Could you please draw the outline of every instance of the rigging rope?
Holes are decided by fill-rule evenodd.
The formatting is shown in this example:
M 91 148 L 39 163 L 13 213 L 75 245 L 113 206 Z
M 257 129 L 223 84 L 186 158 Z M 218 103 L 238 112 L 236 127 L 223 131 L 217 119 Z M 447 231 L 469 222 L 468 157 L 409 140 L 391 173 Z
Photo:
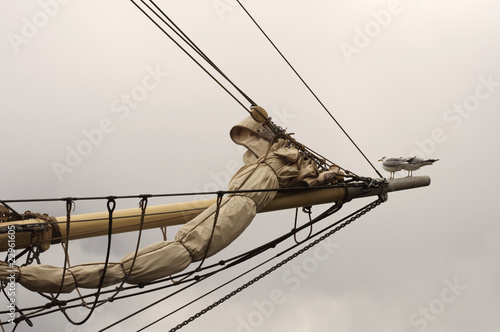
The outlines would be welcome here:
M 335 205 L 331 208 L 330 208 L 315 218 L 310 222 L 301 226 L 278 238 L 247 252 L 219 262 L 205 267 L 201 270 L 207 270 L 219 266 L 226 266 L 219 270 L 200 277 L 196 277 L 187 281 L 199 280 L 205 278 L 228 268 L 239 264 L 263 252 L 268 249 L 276 247 L 276 245 L 282 242 L 300 231 L 329 216 L 338 211 L 341 207 L 341 205 Z M 136 295 L 140 295 L 167 288 L 175 285 L 168 285 L 162 287 L 116 298 L 117 299 L 121 299 Z M 148 285 L 169 281 L 173 278 L 185 275 L 192 274 L 192 272 L 186 272 L 176 276 L 162 279 L 150 282 Z M 95 292 L 94 294 L 89 294 L 64 301 L 66 304 L 72 302 L 89 297 L 95 296 Z M 122 291 L 138 288 L 143 288 L 139 285 L 131 286 L 124 288 L 117 287 Z M 33 310 L 47 308 L 47 305 L 43 306 L 25 308 L 25 310 Z M 75 308 L 80 305 L 75 305 L 73 306 L 66 306 L 66 309 Z M 114 290 L 109 290 L 107 291 L 102 291 L 101 294 L 114 292 Z M 325 230 L 315 233 L 313 237 L 323 232 Z M 30 315 L 30 317 L 36 317 L 41 315 Z M 193 271 L 197 273 L 201 271 Z M 50 300 L 50 296 L 46 298 Z M 105 301 L 104 299 L 100 304 Z
M 299 244 L 309 239 L 313 231 L 313 225 L 311 224 L 308 235 L 307 236 L 304 240 L 300 241 L 297 238 L 297 233 L 294 234 L 294 241 L 298 244 Z M 312 221 L 312 217 L 311 216 L 312 212 L 311 210 L 312 206 L 306 206 L 308 207 L 303 207 L 302 210 L 303 212 L 308 214 L 309 219 L 310 223 Z M 295 212 L 294 229 L 295 230 L 297 229 L 298 213 L 299 208 L 297 207 Z
M 198 61 L 177 41 L 149 14 L 138 4 L 137 4 L 135 0 L 131 0 L 132 3 L 164 33 L 168 37 L 192 60 L 222 88 L 238 103 L 246 110 L 244 111 L 250 112 L 244 104 L 237 98 Z M 143 0 L 140 1 L 152 12 L 168 27 L 178 35 L 186 43 L 193 49 L 209 64 L 231 84 L 235 87 L 237 91 L 241 93 L 252 105 L 256 104 L 245 94 L 231 81 L 227 77 L 213 62 L 208 59 L 204 53 L 200 51 L 197 47 L 193 46 L 194 44 L 181 36 L 185 34 L 177 33 L 175 29 L 167 22 Z M 166 16 L 163 12 L 161 13 Z M 168 18 L 170 22 L 171 20 Z
M 141 0 L 144 6 L 150 11 L 165 25 L 172 31 L 186 44 L 193 50 L 230 84 L 251 104 L 251 108 L 258 105 L 254 101 L 235 84 L 179 27 L 173 21 L 153 0 L 148 0 L 156 10 L 153 9 L 145 0 Z M 383 177 L 349 135 L 308 85 L 302 78 L 295 69 L 279 50 L 242 4 L 238 1 L 239 4 L 282 57 L 311 93 L 339 127 L 375 171 L 379 177 Z M 249 113 L 252 112 L 238 99 L 198 61 L 183 47 L 149 14 L 134 0 L 130 1 L 147 17 L 167 36 L 190 58 L 204 71 L 236 101 Z M 307 151 L 313 155 L 317 155 L 325 160 L 329 161 L 304 145 L 302 149 Z M 288 136 L 294 143 L 298 143 L 294 139 Z
M 298 228 L 291 231 L 287 234 L 260 247 L 254 249 L 244 254 L 241 254 L 225 261 L 220 261 L 219 263 L 204 267 L 203 270 L 220 266 L 224 266 L 216 271 L 200 276 L 196 276 L 190 281 L 194 280 L 195 282 L 170 295 L 167 298 L 193 285 L 197 282 L 226 269 L 241 263 L 263 252 L 268 249 L 273 248 L 279 243 L 290 237 L 295 235 L 299 231 L 311 226 L 315 222 L 321 220 L 337 211 L 342 206 L 334 206 L 315 218 L 310 222 L 305 224 Z M 116 290 L 110 290 L 108 291 L 100 291 L 96 293 L 77 298 L 73 300 L 61 301 L 56 303 L 66 307 L 40 314 L 33 314 L 33 312 L 26 314 L 21 314 L 19 321 L 25 320 L 28 321 L 27 318 L 31 318 L 51 313 L 57 311 L 63 311 L 67 309 L 79 307 L 81 305 L 66 306 L 66 304 L 75 300 L 81 300 L 86 297 L 92 296 L 96 296 L 96 300 L 89 304 L 100 305 L 107 301 L 111 301 L 110 299 L 98 301 L 98 294 L 102 294 L 110 292 L 115 292 Z M 165 288 L 166 287 L 161 287 L 150 290 L 143 291 L 133 294 L 117 297 L 115 299 L 120 299 L 151 292 Z M 43 310 L 49 309 L 51 306 L 44 305 L 46 306 L 31 308 L 25 308 L 22 310 L 34 310 L 38 309 Z M 329 228 L 336 225 L 337 223 L 334 224 L 321 231 L 317 232 L 313 237 L 317 236 Z M 163 280 L 158 280 L 148 284 L 153 284 L 169 280 L 172 278 L 167 278 Z M 125 289 L 141 288 L 145 285 L 128 287 Z M 141 214 L 144 216 L 145 212 L 145 205 L 141 205 L 144 207 Z M 294 246 L 279 254 L 276 257 L 295 247 Z M 144 196 L 149 197 L 153 195 L 140 195 L 144 201 Z M 120 291 L 125 290 L 120 287 L 117 290 Z M 218 195 L 222 195 L 223 192 L 218 192 Z M 112 211 L 110 211 L 110 217 L 112 217 Z M 187 274 L 192 274 L 192 272 L 188 272 Z M 112 199 L 116 199 L 115 195 Z M 111 208 L 107 207 L 109 211 Z M 161 300 L 156 303 L 162 302 Z M 21 313 L 20 309 L 17 310 Z
M 66 267 L 68 253 L 67 252 L 67 242 L 65 248 L 65 262 L 61 285 L 56 296 L 50 299 L 56 304 L 70 322 L 76 325 L 80 325 L 86 322 L 90 317 L 97 306 L 109 301 L 114 300 L 118 292 L 122 290 L 123 283 L 118 287 L 118 291 L 109 299 L 99 301 L 102 286 L 104 281 L 110 253 L 113 214 L 116 204 L 114 196 L 108 196 L 109 227 L 108 234 L 108 245 L 104 267 L 92 307 L 87 317 L 80 322 L 75 322 L 69 318 L 66 312 L 66 301 L 59 301 L 57 300 L 62 290 Z M 255 102 L 251 99 L 240 89 L 206 56 L 158 6 L 152 1 L 149 2 L 156 8 L 157 12 L 143 0 L 140 0 L 143 4 L 184 42 L 188 45 L 204 60 L 236 89 L 252 106 L 256 106 Z M 203 310 L 199 313 L 172 330 L 174 331 L 190 322 L 241 291 L 275 270 L 282 265 L 301 254 L 327 237 L 336 232 L 375 207 L 382 201 L 379 199 L 377 204 L 374 205 L 352 218 L 344 224 L 338 226 L 333 230 L 279 263 L 230 294 Z M 288 61 L 261 28 L 239 1 L 240 0 L 236 0 L 287 63 L 325 110 L 368 162 L 374 169 L 380 177 L 382 177 L 377 170 L 338 122 Z M 198 61 L 184 48 L 149 14 L 133 0 L 130 1 L 137 7 L 166 35 L 179 47 L 230 95 L 248 112 L 250 111 L 221 83 Z M 270 248 L 270 246 L 265 247 L 261 247 L 238 259 L 228 266 L 221 269 L 222 270 L 242 262 Z M 67 218 L 66 238 L 68 241 L 69 235 L 70 208 L 76 198 L 66 198 L 67 206 Z M 174 293 L 175 294 L 195 284 L 200 280 L 212 275 L 219 271 L 209 273 L 202 277 L 194 278 L 195 282 Z M 147 198 L 143 203 L 140 229 L 142 230 L 147 202 Z M 275 256 L 274 258 L 290 250 L 299 244 L 305 242 L 303 241 Z M 204 260 L 194 272 L 202 271 L 201 266 Z M 295 236 L 297 229 L 294 229 L 291 233 Z M 135 261 L 135 257 L 129 272 L 131 272 Z M 136 250 L 136 255 L 138 249 L 140 237 L 139 238 Z M 309 240 L 312 228 L 306 240 Z M 312 219 L 307 225 L 312 226 Z M 10 209 L 2 200 L 1 203 Z M 30 319 L 23 317 L 28 323 Z M 220 203 L 219 199 L 223 196 L 218 197 L 218 206 Z M 284 240 L 283 236 L 278 243 Z M 205 296 L 214 291 L 213 290 L 203 296 Z M 145 328 L 155 323 L 155 322 L 145 327 Z M 220 191 L 218 195 L 224 192 Z M 216 217 L 214 223 L 218 220 Z M 224 193 L 231 193 L 227 191 Z M 268 262 L 269 260 L 260 265 Z
M 277 191 L 280 193 L 293 192 L 322 190 L 332 188 L 346 188 L 365 187 L 373 180 L 368 178 L 357 178 L 350 180 L 344 180 L 344 182 L 321 186 L 307 187 L 290 187 L 275 189 L 258 189 L 236 190 L 229 190 L 205 192 L 190 192 L 162 194 L 148 194 L 148 198 L 158 198 L 207 195 L 228 194 L 238 194 L 260 192 Z M 15 199 L 6 201 L 12 203 L 27 203 L 65 201 L 70 200 L 74 202 L 78 201 L 93 200 L 103 200 L 109 198 L 106 196 L 88 196 L 86 197 L 54 198 L 34 199 Z M 34 227 L 39 226 L 40 222 L 34 222 L 29 224 L 18 225 L 15 232 L 32 232 Z M 190 209 L 170 211 L 166 212 L 145 214 L 146 216 L 161 215 L 166 215 L 178 212 L 192 212 L 204 210 L 204 207 Z M 121 196 L 113 196 L 115 200 L 122 199 L 133 199 L 137 198 L 142 199 L 144 195 L 125 195 Z M 29 212 L 24 219 L 40 219 L 49 218 L 41 215 Z M 76 223 L 94 221 L 104 221 L 106 219 L 96 218 L 91 219 L 71 220 L 71 223 Z M 59 227 L 56 227 L 57 232 L 53 235 L 52 240 L 62 240 L 66 238 L 60 234 Z M 50 225 L 58 226 L 60 224 L 65 224 L 67 221 L 58 221 L 52 218 Z M 7 232 L 7 226 L 0 225 L 0 234 Z M 118 217 L 113 217 L 116 219 L 132 217 L 137 215 L 125 215 Z M 95 234 L 94 230 L 81 234 Z M 170 220 L 167 217 L 161 220 Z M 116 227 L 118 230 L 120 227 Z
M 101 294 L 101 290 L 104 284 L 105 277 L 109 261 L 110 252 L 111 248 L 113 216 L 114 211 L 116 206 L 116 202 L 114 196 L 108 196 L 107 208 L 109 217 L 108 224 L 108 234 L 107 238 L 108 242 L 107 246 L 105 262 L 99 283 L 98 288 L 95 294 L 95 299 L 91 308 L 89 312 L 85 318 L 78 322 L 73 320 L 66 312 L 66 308 L 63 306 L 67 303 L 56 300 L 62 289 L 64 282 L 64 275 L 66 271 L 67 250 L 68 244 L 66 242 L 65 253 L 66 257 L 64 265 L 63 276 L 60 288 L 57 296 L 52 298 L 52 303 L 57 305 L 65 317 L 71 324 L 76 325 L 83 325 L 92 315 L 98 304 L 99 298 Z M 68 224 L 69 222 L 69 215 L 72 205 L 72 201 L 68 200 L 67 206 L 68 216 Z M 69 235 L 69 226 L 66 233 Z
M 141 237 L 142 239 L 143 228 L 146 211 L 148 203 L 148 197 L 151 195 L 142 195 L 142 198 L 139 203 L 139 206 L 141 210 L 140 224 L 139 229 L 138 237 L 135 250 L 134 255 L 129 271 L 125 275 L 123 280 L 120 285 L 116 287 L 115 293 L 113 294 L 104 301 L 99 304 L 99 306 L 107 302 L 113 302 L 118 294 L 123 290 L 123 286 L 127 281 L 132 273 L 139 251 L 140 247 Z
M 331 215 L 339 210 L 343 206 L 335 204 L 334 206 L 328 209 L 308 223 L 270 242 L 243 254 L 237 256 L 225 261 L 221 261 L 217 264 L 207 267 L 208 268 L 221 265 L 224 266 L 218 270 L 209 273 L 205 275 L 195 277 L 194 282 L 178 291 L 168 295 L 146 306 L 110 325 L 98 331 L 100 332 L 104 331 L 150 308 L 170 298 L 177 293 L 193 286 L 199 282 L 215 274 L 235 266 L 256 256 L 271 248 L 275 248 L 277 244 L 282 242 L 293 235 L 297 232 Z M 233 281 L 252 271 L 273 259 L 271 258 L 230 281 L 210 291 L 196 300 L 177 309 L 166 315 L 162 319 L 174 313 L 204 297 Z M 339 221 L 316 233 L 314 237 L 343 221 L 357 212 L 359 212 L 359 210 L 349 216 L 344 218 Z M 277 257 L 291 249 L 288 249 L 274 256 Z M 231 261 L 233 263 L 226 264 Z
M 338 211 L 341 207 L 341 205 L 334 205 L 308 223 L 303 225 L 276 239 L 252 250 L 229 259 L 204 267 L 202 270 L 210 269 L 219 266 L 225 266 L 219 270 L 182 282 L 194 281 L 192 280 L 199 281 L 231 267 L 239 264 L 262 253 L 268 249 L 273 248 L 277 245 L 298 232 L 327 217 Z M 95 293 L 60 302 L 67 309 L 79 307 L 80 305 L 67 306 L 66 304 L 72 302 L 96 295 Z M 170 287 L 175 285 L 170 285 L 129 295 L 118 297 L 115 299 L 121 299 L 137 295 L 148 293 Z M 185 275 L 191 275 L 195 272 L 200 272 L 199 268 L 192 272 L 187 272 L 176 276 L 155 281 L 148 283 L 149 285 L 171 280 L 173 278 Z M 27 308 L 25 310 L 47 309 L 56 304 Z M 55 312 L 61 310 L 54 310 L 41 314 L 35 314 L 31 313 L 27 315 L 31 318 Z M 142 286 L 132 286 L 125 288 L 127 289 L 142 288 Z M 108 291 L 102 291 L 101 294 L 113 292 L 115 290 L 110 290 Z M 176 294 L 173 293 L 161 300 L 164 300 Z M 110 299 L 100 301 L 98 305 L 102 304 Z M 193 285 L 192 284 L 180 290 L 181 291 Z M 313 235 L 316 236 L 321 233 L 321 231 Z M 51 298 L 42 294 L 41 294 L 50 300 Z M 118 288 L 120 291 L 125 289 L 122 289 Z
M 332 230 L 296 252 L 259 275 L 230 293 L 220 299 L 179 324 L 175 327 L 169 330 L 169 332 L 175 332 L 216 307 L 242 291 L 276 270 L 293 259 L 297 257 L 327 238 L 337 232 L 376 207 L 385 201 L 380 198 L 369 204 L 350 215 L 350 219 L 336 227 Z M 255 267 L 234 278 L 218 287 L 208 292 L 194 300 L 188 303 L 183 307 L 190 305 L 209 294 L 217 290 L 263 265 L 275 258 L 290 250 L 290 248 L 269 259 Z M 142 331 L 147 328 L 155 324 L 165 318 L 171 315 L 170 313 L 147 325 L 138 331 Z M 349 216 L 343 219 L 344 220 L 348 218 Z
M 257 104 L 245 93 L 234 83 L 229 79 L 227 75 L 225 75 L 223 71 L 212 61 L 210 59 L 175 23 L 169 18 L 161 8 L 159 8 L 153 0 L 149 0 L 154 6 L 172 25 L 175 29 L 170 28 L 189 45 L 209 64 L 223 77 L 253 106 L 257 106 Z M 161 17 L 156 13 L 155 13 L 164 23 L 168 25 L 168 23 Z M 143 0 L 141 0 L 145 5 L 149 7 Z
M 285 192 L 292 191 L 290 192 L 304 191 L 319 190 L 327 188 L 342 187 L 363 187 L 371 181 L 367 180 L 374 180 L 369 178 L 364 178 L 358 179 L 357 177 L 354 181 L 347 180 L 343 182 L 326 185 L 310 187 L 301 186 L 270 189 L 256 189 L 234 190 L 203 191 L 197 192 L 163 193 L 165 194 L 146 194 L 150 198 L 164 198 L 171 197 L 194 196 L 216 195 L 220 193 L 225 194 L 237 194 L 246 193 L 265 192 L 272 191 Z M 69 197 L 43 198 L 21 199 L 17 199 L 5 200 L 5 202 L 14 203 L 30 203 L 66 201 L 69 199 L 73 201 L 98 200 L 108 199 L 109 196 L 82 196 L 80 197 Z M 114 200 L 121 199 L 141 199 L 145 195 L 141 194 L 139 195 L 123 195 L 113 196 Z M 363 181 L 364 182 L 355 182 L 358 180 Z M 74 222 L 81 222 L 80 221 L 71 221 Z
M 229 83 L 251 104 L 251 108 L 258 105 L 233 82 L 224 73 L 173 21 L 153 0 L 149 0 L 155 9 L 152 8 L 145 0 L 141 0 L 142 4 L 160 20 L 165 25 L 172 31 L 204 60 Z M 267 39 L 315 98 L 331 118 L 356 148 L 364 158 L 375 171 L 380 178 L 384 178 L 381 174 L 370 161 L 367 157 L 342 126 L 296 70 L 260 26 L 239 0 L 236 0 L 241 7 Z M 130 1 L 147 17 L 167 36 L 190 58 L 230 95 L 236 101 L 249 113 L 252 112 L 240 101 L 197 60 L 169 34 L 163 27 L 134 0 Z M 313 154 L 315 152 L 309 149 Z
M 65 258 L 64 260 L 63 271 L 59 288 L 57 294 L 52 298 L 53 302 L 56 302 L 61 293 L 62 289 L 63 289 L 66 271 L 67 263 L 69 259 L 68 253 L 69 245 L 70 223 L 71 214 L 71 210 L 74 206 L 74 201 L 70 198 L 68 198 L 66 202 L 66 233 L 64 251 Z
M 12 208 L 6 203 L 2 200 L 0 200 L 0 204 L 6 208 L 8 211 L 9 209 L 8 215 L 5 216 L 7 219 L 9 216 L 10 215 L 14 215 L 14 217 L 21 217 L 21 214 L 20 214 L 15 210 Z M 4 213 L 6 213 L 5 211 Z M 2 219 L 1 217 L 0 219 Z
M 294 235 L 301 230 L 311 226 L 318 221 L 322 220 L 338 211 L 343 206 L 336 204 L 325 211 L 311 221 L 268 243 L 243 254 L 226 261 L 222 261 L 212 266 L 220 265 L 225 266 L 215 272 L 211 272 L 206 275 L 195 277 L 196 282 L 184 287 L 181 291 L 186 289 L 194 285 L 198 282 L 219 272 L 241 263 L 264 252 L 268 249 L 273 248 L 278 244 L 290 237 Z M 372 202 L 373 206 L 368 205 L 356 211 L 334 223 L 319 231 L 309 238 L 315 237 L 338 225 L 339 225 L 334 232 L 339 230 L 377 206 L 385 200 L 381 196 L 378 201 Z M 265 264 L 274 258 L 271 258 L 228 282 L 208 292 L 204 295 L 193 301 L 171 312 L 158 320 L 158 321 L 163 319 L 206 296 L 220 288 Z M 104 331 L 132 317 L 141 312 L 154 306 L 176 294 L 177 292 L 165 297 L 125 317 L 100 331 Z M 292 246 L 277 254 L 274 259 L 297 247 L 301 243 Z M 226 263 L 233 260 L 231 264 Z M 345 220 L 346 222 L 342 224 Z
M 288 60 L 278 48 L 253 17 L 247 10 L 240 1 L 241 0 L 236 0 L 241 7 L 244 11 L 254 23 L 261 32 L 292 70 L 322 107 L 356 148 L 365 159 L 371 166 L 375 171 L 380 178 L 384 178 L 383 177 L 359 147 L 349 135 L 346 131 L 336 119 L 333 115 L 305 81 Z
M 323 190 L 327 188 L 365 188 L 376 187 L 382 183 L 371 179 L 365 179 L 362 178 L 324 186 L 309 187 L 292 187 L 277 189 L 230 190 L 213 192 L 193 193 L 150 194 L 146 195 L 149 197 L 173 197 L 190 195 L 209 194 L 238 194 L 256 192 L 273 191 L 277 191 L 281 193 L 292 192 Z M 199 208 L 188 209 L 146 214 L 146 216 L 156 216 L 154 221 L 144 222 L 144 225 L 159 222 L 167 222 L 172 218 L 177 218 L 175 215 L 169 216 L 178 212 L 186 213 L 193 216 L 199 213 L 205 209 L 203 206 Z M 29 199 L 17 200 L 12 200 L 8 202 L 26 202 L 63 201 L 65 202 L 69 200 L 75 202 L 79 200 L 94 200 L 107 199 L 107 197 L 74 197 L 70 198 Z M 32 223 L 16 226 L 16 232 L 31 232 L 36 229 L 42 227 L 38 220 Z M 60 231 L 52 234 L 51 243 L 57 243 L 61 241 L 65 241 L 65 237 L 61 236 Z M 91 221 L 100 221 L 105 222 L 104 218 L 90 218 L 79 220 L 71 220 L 71 223 L 83 223 Z M 128 195 L 126 196 L 114 196 L 115 199 L 120 199 L 137 198 L 142 199 L 144 195 Z M 97 230 L 80 231 L 80 236 L 88 237 L 96 234 Z M 59 224 L 67 223 L 65 221 L 55 221 L 55 218 L 51 217 L 51 223 L 57 230 Z M 116 219 L 134 217 L 140 217 L 140 214 L 133 214 L 114 217 Z M 7 226 L 0 226 L 0 233 L 7 233 Z M 129 226 L 117 226 L 113 226 L 116 231 Z M 161 214 L 165 217 L 158 218 Z M 39 215 L 31 213 L 28 215 Z M 375 186 L 372 181 L 376 181 Z

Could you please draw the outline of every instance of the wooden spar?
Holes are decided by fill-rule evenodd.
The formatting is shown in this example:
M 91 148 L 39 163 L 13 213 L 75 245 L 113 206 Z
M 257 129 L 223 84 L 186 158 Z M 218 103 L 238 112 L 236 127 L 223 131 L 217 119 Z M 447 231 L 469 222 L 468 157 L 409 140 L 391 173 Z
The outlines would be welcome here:
M 368 190 L 364 187 L 337 187 L 318 189 L 290 191 L 280 193 L 259 213 L 299 207 L 344 201 L 349 201 L 356 198 L 379 195 L 389 192 L 410 189 L 430 185 L 430 178 L 426 176 L 411 177 L 392 179 L 388 180 L 387 186 L 380 185 Z M 46 251 L 52 244 L 61 242 L 61 237 L 55 237 L 51 226 L 42 228 L 46 221 L 39 219 L 30 219 L 26 220 L 1 223 L 2 233 L 0 237 L 0 251 L 5 251 L 15 242 L 15 249 L 27 248 L 32 242 L 32 231 L 20 231 L 20 226 L 14 231 L 12 225 L 21 226 L 31 225 L 34 232 L 38 231 L 37 236 L 33 237 L 33 246 L 39 246 Z M 143 229 L 149 229 L 184 224 L 195 217 L 217 201 L 213 199 L 204 200 L 153 206 L 148 207 L 145 215 Z M 93 213 L 76 215 L 71 215 L 69 240 L 107 235 L 108 231 L 108 212 Z M 141 214 L 140 207 L 131 209 L 117 210 L 113 212 L 113 234 L 136 231 L 139 229 Z M 56 218 L 63 238 L 66 238 L 66 216 Z

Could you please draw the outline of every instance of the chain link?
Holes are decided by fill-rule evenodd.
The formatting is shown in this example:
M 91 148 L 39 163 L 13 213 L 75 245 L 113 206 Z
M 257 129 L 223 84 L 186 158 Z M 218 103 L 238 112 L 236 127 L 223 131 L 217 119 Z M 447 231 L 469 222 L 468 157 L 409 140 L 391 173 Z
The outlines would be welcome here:
M 363 216 L 368 212 L 372 210 L 383 202 L 385 201 L 380 198 L 375 201 L 367 205 L 364 209 L 357 213 L 348 220 L 336 227 L 332 230 L 309 244 L 267 270 L 256 277 L 225 296 L 212 304 L 208 306 L 168 331 L 173 332 L 177 331 L 188 324 L 224 302 L 273 272 L 293 259 L 297 257 L 318 244 L 341 229 Z

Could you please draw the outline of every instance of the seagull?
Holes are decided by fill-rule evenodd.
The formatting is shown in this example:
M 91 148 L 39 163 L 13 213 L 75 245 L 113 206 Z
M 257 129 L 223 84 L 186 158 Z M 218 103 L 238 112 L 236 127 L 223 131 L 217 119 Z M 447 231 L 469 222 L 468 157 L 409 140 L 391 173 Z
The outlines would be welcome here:
M 417 170 L 423 166 L 430 165 L 439 160 L 440 159 L 425 159 L 421 158 L 414 156 L 416 157 L 405 158 L 405 159 L 407 163 L 401 168 L 408 171 L 408 177 L 412 176 L 413 171 Z
M 379 160 L 377 160 L 382 162 L 382 167 L 387 171 L 390 173 L 390 178 L 393 179 L 394 177 L 395 172 L 402 170 L 409 163 L 407 158 L 402 157 L 398 158 L 390 158 L 384 157 L 380 159 Z

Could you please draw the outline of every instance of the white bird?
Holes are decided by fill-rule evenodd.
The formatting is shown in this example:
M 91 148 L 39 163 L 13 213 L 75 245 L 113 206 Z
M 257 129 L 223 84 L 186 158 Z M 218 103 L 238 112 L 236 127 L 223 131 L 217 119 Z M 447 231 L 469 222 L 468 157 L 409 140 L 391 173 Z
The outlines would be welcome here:
M 402 169 L 407 170 L 408 172 L 408 177 L 412 176 L 413 171 L 417 170 L 422 167 L 427 165 L 431 165 L 435 162 L 439 160 L 440 159 L 425 159 L 421 158 L 414 156 L 416 157 L 405 158 L 405 159 L 407 163 L 403 165 Z
M 384 157 L 378 160 L 382 162 L 382 168 L 390 173 L 390 178 L 393 179 L 394 177 L 395 172 L 402 170 L 408 163 L 407 158 L 399 157 L 401 158 L 388 158 L 384 156 Z

